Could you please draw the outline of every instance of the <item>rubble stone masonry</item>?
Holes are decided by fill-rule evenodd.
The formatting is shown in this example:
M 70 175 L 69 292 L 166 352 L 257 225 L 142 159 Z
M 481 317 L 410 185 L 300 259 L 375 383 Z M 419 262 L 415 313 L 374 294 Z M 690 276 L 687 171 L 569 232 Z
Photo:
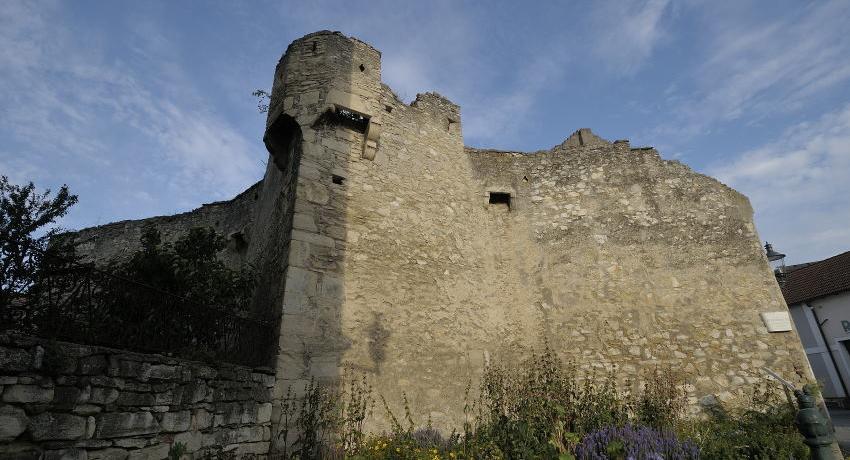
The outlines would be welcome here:
M 204 453 L 231 452 L 238 458 L 247 454 L 266 454 L 269 450 L 271 431 L 273 372 L 269 369 L 255 369 L 225 364 L 212 365 L 159 355 L 135 353 L 100 347 L 84 346 L 6 334 L 0 336 L 0 459 L 88 460 L 164 459 L 175 444 L 182 443 L 186 452 L 200 458 Z
M 447 430 L 462 426 L 466 383 L 475 382 L 488 361 L 515 362 L 547 341 L 564 360 L 573 360 L 582 370 L 615 368 L 622 379 L 638 379 L 642 368 L 669 363 L 684 372 L 692 405 L 704 397 L 724 399 L 765 378 L 765 365 L 796 382 L 813 378 L 796 332 L 768 333 L 759 313 L 788 311 L 761 249 L 748 200 L 736 191 L 677 162 L 663 160 L 653 148 L 632 148 L 627 141 L 607 141 L 582 128 L 552 150 L 528 153 L 465 148 L 459 107 L 436 93 L 419 94 L 411 104 L 403 103 L 381 80 L 381 54 L 366 43 L 326 30 L 292 42 L 276 68 L 265 141 L 271 154 L 265 178 L 245 195 L 217 211 L 241 242 L 242 259 L 258 267 L 262 277 L 254 307 L 280 316 L 281 332 L 273 397 L 280 398 L 289 387 L 301 388 L 311 377 L 333 382 L 347 366 L 367 374 L 375 389 L 400 414 L 403 391 L 418 422 L 430 417 L 436 427 Z M 94 259 L 103 248 L 134 244 L 123 236 L 83 231 Z M 382 412 L 376 409 L 370 430 L 388 428 Z M 191 213 L 181 216 L 186 227 L 204 220 Z

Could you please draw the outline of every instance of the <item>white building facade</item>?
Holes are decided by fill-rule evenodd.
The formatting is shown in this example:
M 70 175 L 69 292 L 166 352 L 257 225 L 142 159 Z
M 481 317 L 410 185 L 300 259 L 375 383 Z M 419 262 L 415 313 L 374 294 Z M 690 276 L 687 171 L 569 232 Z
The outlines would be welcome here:
M 783 288 L 783 292 L 797 330 L 814 373 L 822 388 L 824 398 L 832 401 L 846 403 L 850 394 L 850 251 L 791 271 Z

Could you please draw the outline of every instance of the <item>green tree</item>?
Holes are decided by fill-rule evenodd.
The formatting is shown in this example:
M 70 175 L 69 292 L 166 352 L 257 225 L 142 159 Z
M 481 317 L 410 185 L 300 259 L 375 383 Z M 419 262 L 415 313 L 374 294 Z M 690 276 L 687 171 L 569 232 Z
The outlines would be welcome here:
M 130 280 L 147 285 L 181 298 L 189 303 L 217 307 L 226 307 L 232 314 L 245 311 L 250 300 L 253 287 L 253 280 L 249 269 L 233 270 L 229 268 L 218 258 L 218 253 L 227 245 L 224 237 L 211 228 L 192 228 L 181 238 L 173 243 L 163 242 L 160 233 L 154 226 L 144 228 L 140 241 L 142 247 L 127 262 L 114 265 L 110 271 Z
M 163 241 L 158 230 L 151 226 L 144 229 L 140 239 L 141 247 L 128 261 L 114 263 L 105 270 L 114 275 L 103 285 L 101 309 L 96 316 L 109 322 L 102 334 L 120 333 L 118 336 L 105 336 L 104 341 L 119 343 L 132 348 L 150 346 L 159 347 L 166 343 L 176 352 L 195 354 L 204 360 L 204 353 L 215 353 L 235 343 L 239 329 L 236 323 L 248 317 L 248 308 L 253 288 L 253 277 L 250 269 L 232 270 L 217 257 L 226 244 L 225 239 L 212 228 L 193 228 L 180 239 L 172 243 Z
M 48 250 L 67 252 L 70 248 L 66 245 L 49 245 L 51 239 L 61 231 L 55 224 L 56 220 L 66 215 L 70 207 L 77 203 L 78 197 L 70 193 L 67 185 L 63 185 L 54 196 L 49 188 L 40 194 L 32 182 L 22 186 L 11 184 L 6 176 L 0 176 L 0 307 L 4 310 L 13 300 L 26 294 L 36 281 L 37 274 Z

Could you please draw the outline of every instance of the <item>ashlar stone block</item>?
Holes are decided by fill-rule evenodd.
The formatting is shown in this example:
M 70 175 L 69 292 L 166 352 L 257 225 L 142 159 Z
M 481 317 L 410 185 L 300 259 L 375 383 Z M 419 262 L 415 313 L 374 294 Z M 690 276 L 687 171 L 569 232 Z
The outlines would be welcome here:
M 190 427 L 192 417 L 190 411 L 186 410 L 185 411 L 173 412 L 166 412 L 161 415 L 160 424 L 161 430 L 164 432 L 178 432 L 187 431 Z
M 129 454 L 127 450 L 119 448 L 105 448 L 107 449 L 89 450 L 88 453 L 88 460 L 126 460 Z
M 0 442 L 9 442 L 13 440 L 26 430 L 29 420 L 25 413 L 22 409 L 7 405 L 0 407 Z
M 102 414 L 96 417 L 96 426 L 95 437 L 100 438 L 128 437 L 149 434 L 154 434 L 160 431 L 160 427 L 154 416 L 149 412 L 146 411 L 142 412 L 129 412 Z
M 160 443 L 160 444 L 129 452 L 128 460 L 140 460 L 163 459 L 167 458 L 170 448 L 170 444 Z
M 24 371 L 30 368 L 33 362 L 33 357 L 25 350 L 14 348 L 0 347 L 0 369 L 7 371 Z
M 53 387 L 44 387 L 36 385 L 27 385 L 18 384 L 5 387 L 3 394 L 3 401 L 13 403 L 48 403 L 52 401 L 54 397 L 55 391 Z
M 31 418 L 29 424 L 28 431 L 33 440 L 39 441 L 46 440 L 72 440 L 79 439 L 85 436 L 87 419 L 85 417 L 68 414 L 47 412 L 38 415 Z
M 44 452 L 43 460 L 88 460 L 88 453 L 85 449 L 79 448 L 72 448 L 68 449 L 50 450 Z

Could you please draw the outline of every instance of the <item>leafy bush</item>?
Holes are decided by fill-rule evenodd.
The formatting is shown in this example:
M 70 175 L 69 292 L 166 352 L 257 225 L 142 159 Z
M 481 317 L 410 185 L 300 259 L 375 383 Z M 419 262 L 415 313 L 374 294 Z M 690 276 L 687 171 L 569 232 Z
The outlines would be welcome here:
M 485 458 L 480 451 L 495 452 L 506 458 L 557 458 L 571 453 L 583 435 L 605 427 L 627 425 L 635 416 L 634 407 L 640 408 L 637 418 L 655 419 L 660 425 L 676 421 L 684 404 L 683 395 L 672 378 L 656 381 L 658 376 L 671 374 L 658 371 L 648 376 L 648 382 L 643 391 L 633 396 L 618 389 L 615 375 L 612 371 L 600 377 L 593 371 L 579 382 L 574 364 L 564 365 L 547 344 L 541 354 L 534 353 L 528 362 L 517 369 L 508 369 L 493 365 L 484 371 L 480 398 L 473 405 L 479 407 L 473 430 L 466 429 L 463 453 L 470 458 Z M 662 409 L 655 407 L 664 403 L 673 408 L 661 416 Z
M 675 371 L 661 367 L 648 371 L 642 376 L 643 384 L 635 392 L 619 391 L 612 372 L 599 378 L 592 372 L 580 381 L 574 366 L 562 364 L 548 347 L 515 369 L 494 365 L 485 369 L 478 398 L 467 398 L 464 410 L 467 417 L 462 433 L 444 435 L 429 425 L 417 429 L 405 397 L 403 417 L 397 417 L 383 401 L 392 430 L 387 433 L 364 435 L 363 424 L 371 412 L 371 390 L 364 377 L 353 379 L 348 374 L 338 388 L 309 384 L 304 401 L 286 396 L 283 413 L 289 413 L 289 420 L 279 426 L 292 427 L 293 433 L 279 435 L 292 441 L 293 449 L 284 458 L 347 458 L 360 460 L 519 459 L 653 459 L 807 459 L 808 452 L 793 423 L 795 407 L 772 387 L 757 390 L 747 409 L 727 411 L 718 407 L 704 419 L 684 420 L 685 396 Z M 313 432 L 295 434 L 299 429 Z
M 212 228 L 193 228 L 184 236 L 172 244 L 163 242 L 160 233 L 156 227 L 151 226 L 144 229 L 140 239 L 141 247 L 128 261 L 111 265 L 110 271 L 135 282 L 150 286 L 182 299 L 187 303 L 201 305 L 226 307 L 235 312 L 247 310 L 253 287 L 252 273 L 247 268 L 240 270 L 229 269 L 218 257 L 218 253 L 227 245 L 225 239 Z
M 249 317 L 248 310 L 253 288 L 253 276 L 249 269 L 231 270 L 216 256 L 225 245 L 225 239 L 211 228 L 193 228 L 182 238 L 172 244 L 163 242 L 156 227 L 147 227 L 141 237 L 141 248 L 128 261 L 112 263 L 106 270 L 114 276 L 103 277 L 95 318 L 103 323 L 101 333 L 112 331 L 121 336 L 103 337 L 104 341 L 132 347 L 150 345 L 158 348 L 166 344 L 179 353 L 199 358 L 210 358 L 214 356 L 202 356 L 229 347 L 246 337 L 238 337 L 240 318 Z
M 634 423 L 662 430 L 674 429 L 684 414 L 686 406 L 686 394 L 681 384 L 683 380 L 682 376 L 672 368 L 663 368 L 656 366 L 650 371 L 644 373 L 645 381 L 639 393 L 631 398 L 631 407 Z
M 697 446 L 689 441 L 679 441 L 674 433 L 655 430 L 649 427 L 637 427 L 629 425 L 621 427 L 607 427 L 588 434 L 576 448 L 576 459 L 581 460 L 625 459 L 634 460 L 697 460 L 700 456 L 700 452 Z
M 751 400 L 746 408 L 725 409 L 721 404 L 709 409 L 705 420 L 696 420 L 683 424 L 681 431 L 684 435 L 692 439 L 700 448 L 704 458 L 719 459 L 809 459 L 809 451 L 794 424 L 797 408 L 792 399 L 787 397 L 776 385 L 764 384 L 754 388 Z

